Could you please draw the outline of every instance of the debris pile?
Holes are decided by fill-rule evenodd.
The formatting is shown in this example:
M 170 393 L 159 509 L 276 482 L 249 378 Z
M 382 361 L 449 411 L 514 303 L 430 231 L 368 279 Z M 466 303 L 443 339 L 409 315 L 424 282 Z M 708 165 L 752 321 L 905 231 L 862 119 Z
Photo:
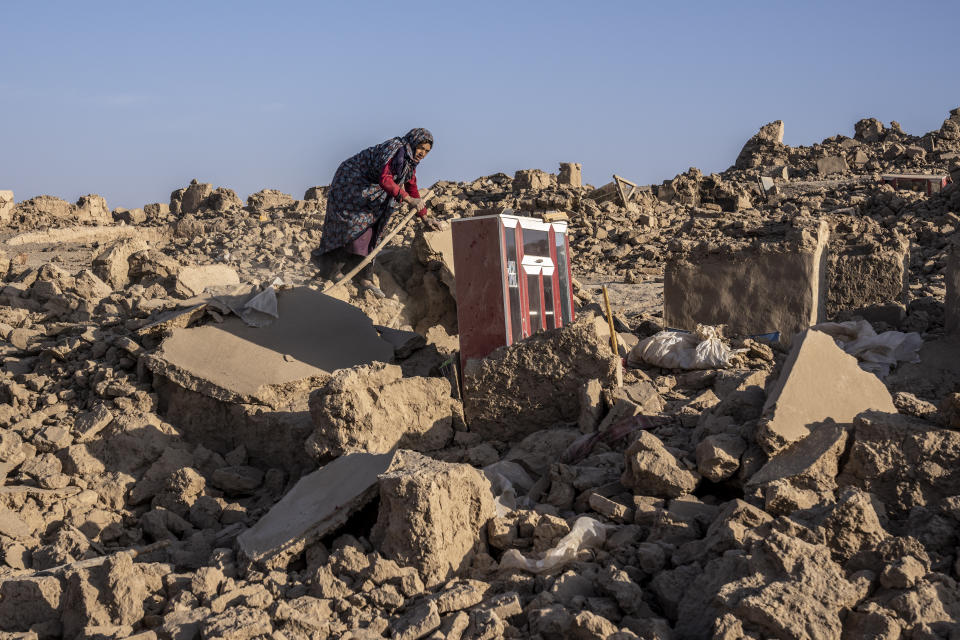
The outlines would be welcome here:
M 85 196 L 73 204 L 44 195 L 20 202 L 0 190 L 0 354 L 0 636 L 15 638 L 405 638 L 950 638 L 960 633 L 960 341 L 960 255 L 953 245 L 960 218 L 960 186 L 928 192 L 883 182 L 882 174 L 960 175 L 960 108 L 937 130 L 917 137 L 869 118 L 855 124 L 855 137 L 834 136 L 807 148 L 783 145 L 783 122 L 769 123 L 747 142 L 729 170 L 707 176 L 694 168 L 656 186 L 583 185 L 579 163 L 563 163 L 558 175 L 535 169 L 434 185 L 433 211 L 442 219 L 514 210 L 526 216 L 561 210 L 569 216 L 578 321 L 499 349 L 457 374 L 456 278 L 444 235 L 409 226 L 376 261 L 382 299 L 347 283 L 322 294 L 309 258 L 322 230 L 325 187 L 310 187 L 301 199 L 267 188 L 242 200 L 232 190 L 194 181 L 161 203 L 111 211 L 100 196 Z M 651 344 L 717 347 L 724 356 L 703 367 L 651 356 Z M 865 340 L 883 336 L 920 352 L 876 363 Z M 618 286 L 611 331 L 592 281 Z

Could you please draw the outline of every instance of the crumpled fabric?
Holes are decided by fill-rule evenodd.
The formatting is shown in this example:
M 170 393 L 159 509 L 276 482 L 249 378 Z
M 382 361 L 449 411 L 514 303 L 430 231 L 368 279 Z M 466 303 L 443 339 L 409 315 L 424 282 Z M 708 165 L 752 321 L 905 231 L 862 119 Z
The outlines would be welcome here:
M 575 522 L 570 532 L 561 539 L 554 548 L 547 551 L 541 559 L 534 559 L 528 558 L 515 549 L 507 550 L 503 555 L 500 562 L 500 569 L 519 569 L 538 574 L 553 572 L 575 559 L 580 550 L 588 548 L 596 548 L 602 546 L 606 539 L 606 526 L 598 521 L 587 516 L 581 516 Z
M 916 363 L 920 362 L 919 351 L 923 343 L 922 337 L 916 332 L 907 333 L 889 330 L 878 335 L 867 320 L 857 320 L 838 323 L 831 322 L 814 325 L 812 329 L 826 333 L 832 337 L 837 345 L 847 353 L 857 358 L 859 366 L 883 379 L 888 376 L 892 368 L 901 362 Z
M 662 331 L 637 343 L 628 355 L 627 365 L 636 366 L 643 363 L 670 369 L 715 369 L 728 367 L 733 356 L 744 351 L 731 349 L 723 340 L 721 327 L 697 325 L 696 332 Z

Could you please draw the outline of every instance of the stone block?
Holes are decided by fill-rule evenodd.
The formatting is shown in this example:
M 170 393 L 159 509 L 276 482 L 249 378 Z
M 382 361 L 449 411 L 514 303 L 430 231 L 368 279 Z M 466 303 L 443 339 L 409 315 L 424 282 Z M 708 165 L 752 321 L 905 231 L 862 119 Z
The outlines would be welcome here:
M 743 169 L 771 164 L 783 156 L 784 147 L 783 145 L 784 125 L 783 121 L 778 120 L 762 126 L 758 132 L 747 141 L 742 148 L 735 162 L 736 168 Z
M 575 187 L 582 187 L 582 165 L 579 163 L 560 163 L 559 169 L 558 182 L 559 185 Z
M 664 322 L 669 327 L 694 330 L 698 324 L 726 325 L 726 335 L 752 335 L 780 332 L 780 341 L 789 346 L 795 334 L 825 319 L 826 277 L 826 252 L 829 230 L 825 221 L 804 226 L 795 220 L 793 230 L 784 238 L 759 246 L 733 244 L 703 253 L 696 248 L 690 251 L 672 253 L 667 259 L 664 277 Z
M 829 419 L 841 424 L 851 423 L 857 414 L 869 410 L 896 412 L 891 395 L 882 381 L 859 367 L 856 358 L 845 353 L 826 333 L 807 329 L 796 340 L 776 382 L 770 390 L 763 408 L 763 418 L 757 430 L 757 443 L 771 456 L 809 435 L 814 426 Z
M 410 451 L 399 450 L 389 471 L 380 476 L 380 505 L 377 521 L 370 535 L 370 540 L 380 553 L 404 566 L 413 566 L 419 571 L 427 588 L 434 588 L 467 569 L 478 551 L 485 551 L 484 531 L 495 512 L 490 483 L 482 472 L 468 465 L 440 462 Z
M 316 428 L 306 443 L 307 453 L 318 460 L 353 452 L 385 453 L 399 447 L 421 451 L 437 450 L 447 445 L 453 436 L 451 387 L 447 378 L 404 377 L 400 366 L 378 363 L 337 370 L 326 383 L 310 395 L 310 410 Z
M 267 568 L 283 568 L 296 555 L 309 545 L 345 524 L 351 515 L 369 503 L 377 496 L 379 475 L 387 471 L 394 457 L 392 453 L 378 454 L 354 453 L 339 458 L 300 479 L 295 486 L 252 527 L 237 538 L 238 548 L 245 558 Z
M 538 430 L 552 427 L 559 423 L 576 423 L 580 413 L 579 391 L 582 380 L 597 379 L 604 388 L 617 387 L 621 368 L 620 359 L 610 349 L 608 324 L 588 314 L 570 326 L 538 333 L 513 345 L 499 348 L 484 359 L 469 361 L 463 377 L 464 411 L 470 430 L 485 438 L 505 441 L 518 440 Z
M 232 210 L 238 210 L 242 208 L 243 204 L 235 192 L 231 189 L 223 187 L 219 187 L 212 192 L 201 204 L 202 208 L 220 212 L 226 212 Z
M 152 203 L 144 206 L 143 210 L 147 220 L 153 222 L 155 222 L 166 218 L 171 213 L 170 205 L 166 203 Z
M 114 220 L 128 224 L 134 225 L 138 224 L 142 224 L 147 221 L 147 216 L 144 210 L 139 208 L 129 209 L 130 210 L 120 207 L 113 210 L 113 216 Z
M 882 122 L 874 118 L 866 118 L 859 121 L 855 124 L 855 139 L 864 142 L 876 142 L 884 135 L 885 128 Z
M 846 159 L 840 156 L 829 156 L 817 159 L 816 163 L 819 176 L 825 176 L 837 173 L 843 173 L 848 171 L 849 169 Z

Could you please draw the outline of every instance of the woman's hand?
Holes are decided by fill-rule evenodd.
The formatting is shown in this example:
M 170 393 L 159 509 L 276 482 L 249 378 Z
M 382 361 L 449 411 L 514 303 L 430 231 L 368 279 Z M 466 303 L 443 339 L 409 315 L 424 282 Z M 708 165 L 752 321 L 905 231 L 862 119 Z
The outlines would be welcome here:
M 419 211 L 424 208 L 425 204 L 421 198 L 407 197 L 405 200 L 406 204 L 407 204 L 414 208 L 414 210 Z

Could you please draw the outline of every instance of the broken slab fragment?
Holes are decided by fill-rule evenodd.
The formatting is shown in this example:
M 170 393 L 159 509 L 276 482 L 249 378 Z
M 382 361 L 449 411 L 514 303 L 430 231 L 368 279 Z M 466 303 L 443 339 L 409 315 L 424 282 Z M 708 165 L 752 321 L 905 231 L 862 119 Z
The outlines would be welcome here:
M 453 436 L 450 384 L 446 378 L 404 377 L 401 366 L 378 363 L 337 370 L 330 379 L 310 395 L 310 412 L 316 428 L 306 443 L 307 454 L 317 460 L 353 452 L 385 453 L 398 447 L 420 451 L 429 451 L 443 448 Z
M 426 587 L 433 588 L 465 570 L 477 552 L 485 550 L 485 541 L 482 535 L 495 512 L 490 482 L 482 472 L 468 465 L 441 462 L 407 450 L 399 450 L 389 470 L 380 476 L 380 505 L 377 521 L 370 535 L 371 542 L 386 557 L 404 566 L 414 566 L 420 573 Z
M 538 333 L 513 345 L 499 348 L 482 360 L 470 360 L 464 373 L 464 410 L 470 430 L 485 438 L 505 441 L 518 440 L 538 430 L 553 427 L 560 423 L 576 423 L 580 413 L 579 390 L 583 380 L 597 379 L 604 388 L 617 387 L 621 368 L 620 359 L 610 349 L 608 324 L 590 315 L 585 315 L 570 326 Z
M 349 517 L 374 499 L 378 490 L 378 476 L 387 471 L 394 457 L 392 453 L 384 454 L 354 453 L 339 458 L 305 476 L 253 526 L 237 538 L 238 549 L 245 558 L 265 568 L 282 568 L 305 547 L 345 524 Z
M 808 329 L 799 336 L 782 368 L 779 378 L 770 390 L 763 408 L 763 419 L 757 429 L 757 442 L 768 455 L 773 455 L 807 436 L 811 431 L 811 426 L 829 419 L 841 424 L 850 423 L 857 414 L 870 409 L 895 413 L 896 409 L 891 396 L 883 382 L 874 375 L 861 369 L 854 357 L 847 354 L 826 333 Z
M 691 226 L 681 239 L 674 243 L 672 252 L 666 262 L 664 276 L 664 321 L 667 326 L 693 331 L 698 324 L 726 326 L 725 334 L 746 336 L 779 332 L 781 343 L 789 344 L 796 333 L 824 319 L 826 290 L 825 251 L 829 235 L 827 222 L 796 218 L 788 225 L 755 230 L 763 233 L 763 242 L 744 236 L 743 241 L 733 241 L 724 228 L 718 241 L 701 240 L 704 231 L 697 226 Z

